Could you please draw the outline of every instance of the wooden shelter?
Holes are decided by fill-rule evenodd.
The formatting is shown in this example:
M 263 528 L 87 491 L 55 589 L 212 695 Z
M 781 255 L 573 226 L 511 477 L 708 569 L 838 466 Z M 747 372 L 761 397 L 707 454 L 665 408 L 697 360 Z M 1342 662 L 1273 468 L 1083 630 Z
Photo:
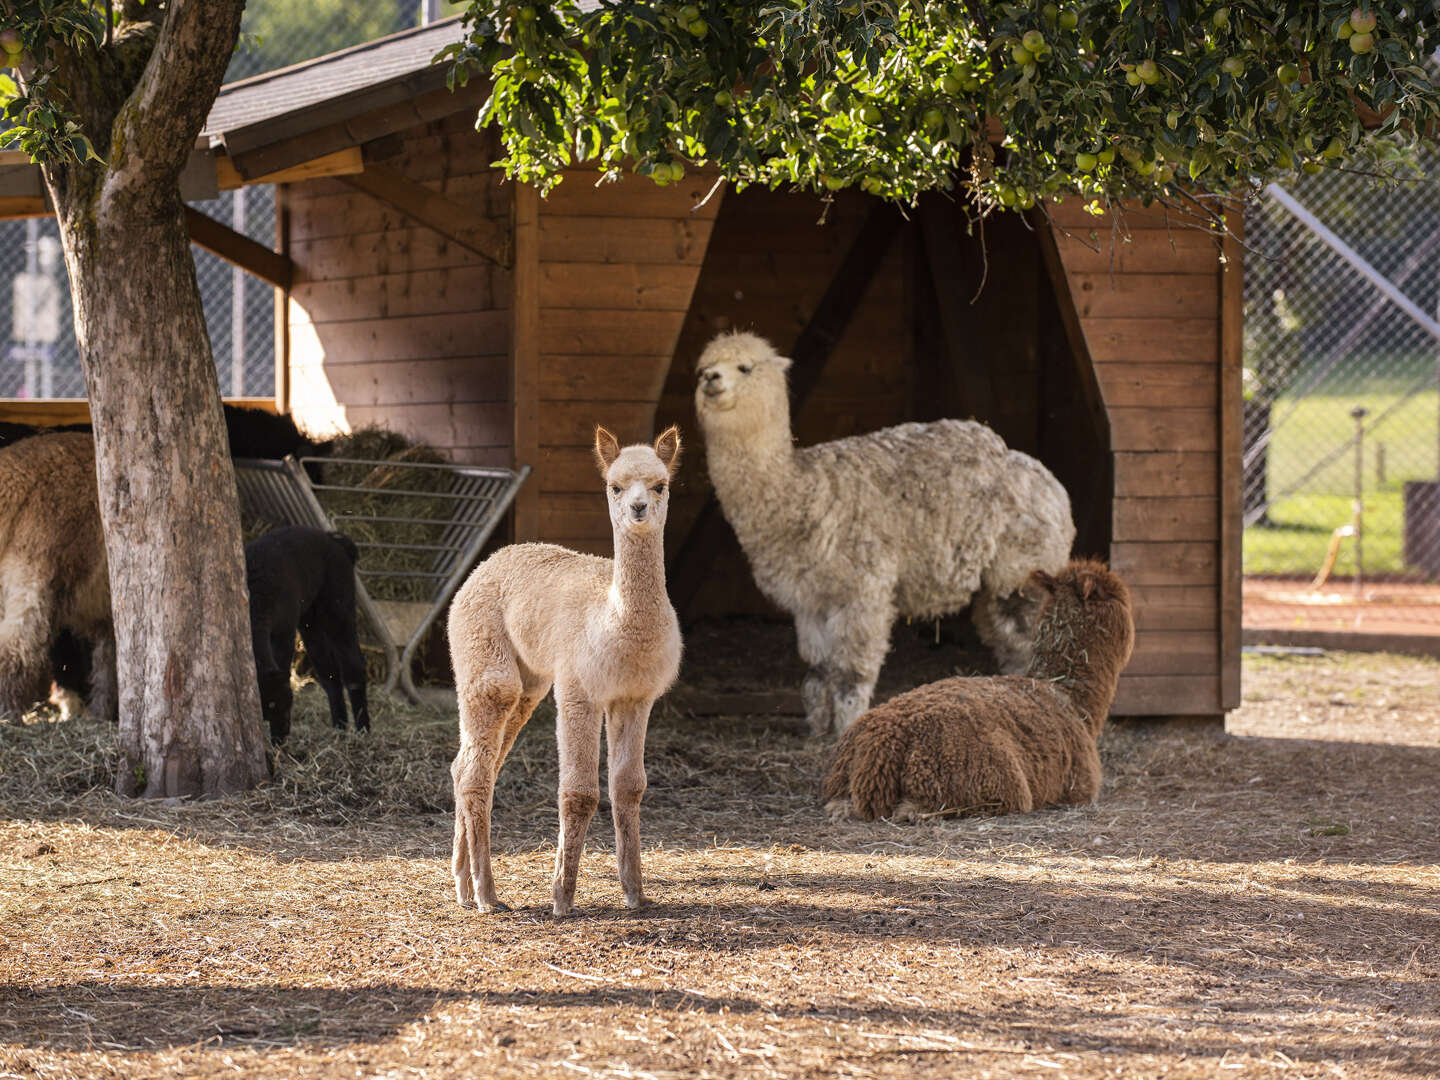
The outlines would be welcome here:
M 225 87 L 187 175 L 192 198 L 239 183 L 275 183 L 278 232 L 273 252 L 192 213 L 194 239 L 277 287 L 277 406 L 318 431 L 381 422 L 470 462 L 532 465 L 534 473 L 514 508 L 513 534 L 608 553 L 610 528 L 588 448 L 597 421 L 636 441 L 673 419 L 686 432 L 691 453 L 669 524 L 672 592 L 685 615 L 751 611 L 763 605 L 705 487 L 701 441 L 690 402 L 693 362 L 709 336 L 730 326 L 757 330 L 794 358 L 795 432 L 802 445 L 911 419 L 974 415 L 1044 462 L 1065 482 L 1075 506 L 1080 551 L 1104 556 L 1130 581 L 1137 603 L 1138 645 L 1116 701 L 1115 715 L 1217 715 L 1239 703 L 1240 261 L 1232 243 L 1220 260 L 1212 236 L 1139 211 L 1126 216 L 1126 240 L 1069 201 L 1044 216 L 994 215 L 974 232 L 952 202 L 930 195 L 910 215 L 854 193 L 833 200 L 763 190 L 717 191 L 703 174 L 664 189 L 638 177 L 597 185 L 594 172 L 576 172 L 543 202 L 533 189 L 501 182 L 494 134 L 473 129 L 483 86 L 450 93 L 429 58 L 461 33 L 451 20 Z M 15 167 L 0 178 L 0 212 L 43 213 Z

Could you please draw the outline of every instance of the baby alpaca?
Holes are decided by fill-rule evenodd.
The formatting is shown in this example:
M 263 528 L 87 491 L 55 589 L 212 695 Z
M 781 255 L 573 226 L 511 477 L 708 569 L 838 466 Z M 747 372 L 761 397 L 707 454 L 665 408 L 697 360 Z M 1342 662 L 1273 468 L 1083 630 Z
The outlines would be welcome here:
M 347 537 L 303 525 L 276 529 L 245 546 L 253 646 L 264 717 L 274 744 L 282 743 L 290 731 L 293 700 L 290 678 L 297 629 L 329 703 L 333 726 L 343 729 L 348 725 L 344 693 L 347 688 L 357 730 L 368 730 L 370 723 L 366 695 L 365 664 L 358 640 L 355 593 L 356 545 Z
M 553 912 L 560 917 L 571 911 L 585 833 L 599 801 L 598 762 L 602 717 L 608 746 L 609 782 L 620 880 L 628 907 L 644 905 L 640 866 L 639 807 L 646 785 L 643 751 L 651 704 L 674 683 L 681 655 L 680 629 L 665 588 L 663 540 L 670 480 L 678 464 L 681 438 L 673 426 L 648 445 L 621 447 L 610 432 L 597 428 L 595 452 L 607 488 L 614 546 L 614 560 L 581 554 L 550 544 L 526 543 L 503 548 L 475 569 L 453 601 L 448 630 L 459 702 L 461 747 L 452 767 L 456 809 L 453 869 L 458 902 L 488 912 L 508 910 L 495 893 L 490 856 L 490 822 L 496 776 L 520 730 L 553 683 L 557 717 L 560 831 L 553 884 Z
M 1035 650 L 1025 676 L 947 679 L 919 687 L 865 713 L 842 737 L 821 792 L 832 817 L 915 819 L 918 814 L 942 812 L 1026 812 L 1046 805 L 1091 803 L 1098 795 L 1102 773 L 1096 742 L 1132 649 L 1133 629 L 1128 591 L 1122 581 L 1098 562 L 1077 559 L 1055 576 L 1036 570 L 1031 582 L 1045 595 Z

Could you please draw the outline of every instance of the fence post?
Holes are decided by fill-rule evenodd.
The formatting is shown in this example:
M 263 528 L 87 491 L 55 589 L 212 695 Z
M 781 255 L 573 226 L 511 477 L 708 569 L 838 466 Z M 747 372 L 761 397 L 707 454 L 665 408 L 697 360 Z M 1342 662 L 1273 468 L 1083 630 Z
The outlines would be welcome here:
M 1364 530 L 1363 525 L 1363 493 L 1364 487 L 1363 466 L 1364 460 L 1363 455 L 1364 417 L 1369 413 L 1365 407 L 1357 405 L 1349 413 L 1355 424 L 1355 450 L 1353 514 L 1355 534 L 1356 566 L 1354 580 L 1354 591 L 1358 594 L 1362 588 L 1364 560 L 1363 555 Z

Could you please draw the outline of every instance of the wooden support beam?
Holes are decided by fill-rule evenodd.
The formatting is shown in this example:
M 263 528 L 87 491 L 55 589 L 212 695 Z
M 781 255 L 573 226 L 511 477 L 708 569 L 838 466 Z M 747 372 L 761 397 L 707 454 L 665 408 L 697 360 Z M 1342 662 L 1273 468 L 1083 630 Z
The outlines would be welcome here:
M 33 399 L 17 398 L 0 398 L 0 421 L 50 427 L 65 425 L 91 423 L 91 417 L 88 400 L 84 398 Z M 227 398 L 223 400 L 228 404 L 275 413 L 276 402 L 270 398 Z
M 995 422 L 996 390 L 985 351 L 983 330 L 977 325 L 980 309 L 974 301 L 984 279 L 984 265 L 970 265 L 969 239 L 959 232 L 954 201 L 935 193 L 921 198 L 919 208 L 920 234 L 933 288 L 937 314 L 949 361 L 944 367 L 959 406 L 954 415 L 969 415 Z
M 386 166 L 374 164 L 357 174 L 343 177 L 343 182 L 385 203 L 458 244 L 502 266 L 509 267 L 513 262 L 512 240 L 507 229 L 468 206 L 458 203 Z
M 186 206 L 185 211 L 187 227 L 192 242 L 278 288 L 288 289 L 293 279 L 293 264 L 289 258 L 268 248 L 193 208 Z
M 889 203 L 876 203 L 811 317 L 789 351 L 792 365 L 788 376 L 792 417 L 797 414 L 819 381 L 833 348 L 844 336 L 870 284 L 903 224 L 898 210 Z M 727 544 L 730 531 L 716 498 L 710 495 L 687 535 L 675 548 L 667 576 L 668 591 L 674 608 L 684 620 L 705 576 Z
M 1219 324 L 1219 404 L 1220 590 L 1219 651 L 1221 708 L 1228 710 L 1240 706 L 1241 696 L 1243 493 L 1243 214 L 1232 210 L 1226 214 L 1227 233 L 1222 246 Z
M 364 170 L 365 164 L 361 147 L 355 146 L 332 152 L 280 170 L 250 178 L 244 178 L 228 156 L 218 155 L 215 159 L 216 182 L 219 190 L 232 190 L 246 185 L 275 184 L 327 177 L 357 174 Z
M 1110 418 L 1070 284 L 1051 224 L 1038 209 L 1028 216 L 1040 250 L 1049 296 L 1060 319 L 1071 366 L 1071 385 L 1076 391 L 1079 408 L 1088 419 L 1090 444 L 1101 457 L 1093 467 L 1084 471 L 1088 490 L 1072 491 L 1072 514 L 1077 530 L 1075 554 L 1109 558 L 1104 541 L 1113 531 L 1111 519 L 1115 488 L 1115 459 L 1112 444 Z
M 511 184 L 512 196 L 514 251 L 511 302 L 511 400 L 513 411 L 513 463 L 516 468 L 527 464 L 535 467 L 540 464 L 539 425 L 540 310 L 539 195 L 533 186 L 522 183 Z M 514 541 L 538 540 L 540 533 L 540 484 L 533 481 L 521 487 L 512 506 Z
M 275 356 L 274 389 L 275 400 L 279 413 L 290 412 L 290 362 L 291 344 L 289 314 L 291 292 L 289 287 L 274 289 L 274 352 Z M 277 184 L 274 190 L 275 236 L 275 249 L 286 259 L 290 259 L 290 236 L 291 216 L 289 187 L 284 184 Z
M 48 217 L 54 213 L 45 196 L 20 197 L 0 197 L 0 220 L 14 220 L 35 217 Z

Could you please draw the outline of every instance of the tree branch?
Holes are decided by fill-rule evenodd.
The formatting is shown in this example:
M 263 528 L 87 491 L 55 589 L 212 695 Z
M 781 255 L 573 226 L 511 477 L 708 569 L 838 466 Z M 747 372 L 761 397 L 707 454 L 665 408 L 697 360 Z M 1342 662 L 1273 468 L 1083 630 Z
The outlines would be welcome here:
M 169 0 L 164 5 L 129 1 L 123 8 L 124 17 L 136 16 L 139 23 L 161 22 L 152 53 L 134 89 L 115 118 L 111 143 L 112 155 L 102 198 L 107 202 L 126 199 L 168 201 L 216 95 L 238 39 L 244 0 Z

